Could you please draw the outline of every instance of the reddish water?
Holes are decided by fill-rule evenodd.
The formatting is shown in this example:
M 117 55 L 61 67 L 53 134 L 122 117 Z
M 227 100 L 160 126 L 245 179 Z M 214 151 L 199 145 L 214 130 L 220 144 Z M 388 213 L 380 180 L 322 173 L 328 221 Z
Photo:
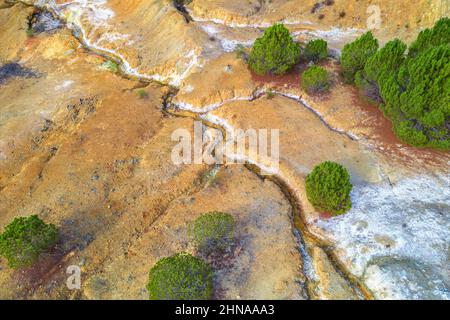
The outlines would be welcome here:
M 413 147 L 401 141 L 394 133 L 391 121 L 385 117 L 382 111 L 375 105 L 368 102 L 355 87 L 350 87 L 352 94 L 352 105 L 363 111 L 367 116 L 367 120 L 363 120 L 362 126 L 366 126 L 371 128 L 371 134 L 368 138 L 381 150 L 385 153 L 388 153 L 401 159 L 407 161 L 411 161 L 420 160 L 430 165 L 443 164 L 450 160 L 449 153 L 444 151 L 440 151 L 429 148 L 421 148 Z

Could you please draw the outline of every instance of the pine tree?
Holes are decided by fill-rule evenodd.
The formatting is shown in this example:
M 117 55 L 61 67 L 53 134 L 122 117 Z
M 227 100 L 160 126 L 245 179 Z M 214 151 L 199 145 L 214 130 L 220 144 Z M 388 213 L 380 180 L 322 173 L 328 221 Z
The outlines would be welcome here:
M 354 83 L 356 73 L 364 68 L 366 63 L 369 58 L 377 52 L 378 48 L 378 40 L 374 38 L 371 32 L 368 32 L 353 42 L 345 45 L 342 51 L 341 57 L 341 61 L 343 72 L 343 76 L 347 83 Z
M 279 75 L 283 74 L 295 65 L 298 61 L 300 57 L 300 47 L 298 43 L 294 42 L 287 28 L 281 24 L 276 24 L 269 28 L 264 33 L 264 35 L 256 40 L 249 57 L 249 67 L 256 73 L 262 75 L 268 74 Z

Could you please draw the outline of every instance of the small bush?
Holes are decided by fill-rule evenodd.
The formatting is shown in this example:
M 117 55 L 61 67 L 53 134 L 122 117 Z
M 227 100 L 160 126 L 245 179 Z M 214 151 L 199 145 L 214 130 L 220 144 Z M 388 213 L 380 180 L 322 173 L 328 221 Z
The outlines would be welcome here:
M 260 75 L 270 74 L 277 75 L 283 74 L 295 65 L 298 61 L 300 57 L 300 47 L 298 43 L 294 42 L 287 28 L 281 24 L 277 24 L 265 30 L 264 35 L 256 40 L 249 57 L 249 66 L 254 72 Z
M 248 62 L 248 54 L 246 48 L 241 44 L 237 44 L 234 51 L 236 53 L 236 57 L 239 59 L 244 60 L 242 61 Z
M 266 92 L 266 98 L 269 99 L 273 99 L 275 97 L 275 93 L 272 89 L 268 89 Z
M 27 37 L 31 38 L 34 37 L 35 33 L 33 29 L 33 28 L 30 27 L 26 29 L 26 33 Z
M 189 225 L 188 233 L 193 242 L 195 243 L 199 250 L 208 253 L 215 251 L 222 251 L 234 243 L 235 233 L 235 223 L 234 219 L 230 214 L 219 212 L 210 212 L 202 215 Z
M 311 173 L 306 177 L 306 189 L 308 199 L 315 208 L 322 211 L 336 215 L 342 214 L 348 211 L 351 207 L 351 203 L 350 194 L 352 187 L 349 174 L 346 168 L 337 163 L 326 161 L 315 167 Z
M 353 42 L 345 45 L 342 51 L 341 57 L 341 61 L 343 72 L 344 79 L 348 83 L 354 83 L 356 72 L 363 70 L 368 59 L 377 52 L 378 48 L 378 40 L 374 38 L 371 32 L 368 32 Z
M 101 69 L 102 68 L 109 71 L 114 73 L 118 73 L 119 71 L 119 67 L 117 63 L 111 60 L 109 60 L 105 62 L 101 65 Z
M 206 300 L 212 298 L 213 290 L 213 275 L 211 267 L 204 261 L 189 254 L 185 253 L 180 253 L 175 255 L 161 259 L 152 267 L 149 273 L 149 281 L 147 285 L 150 300 Z
M 328 50 L 327 43 L 325 40 L 319 39 L 315 39 L 317 40 L 313 40 L 309 41 L 305 48 L 304 53 L 305 58 L 309 61 L 317 62 L 321 60 L 326 59 L 328 56 Z
M 302 74 L 301 81 L 302 86 L 304 90 L 311 94 L 318 93 L 322 93 L 328 91 L 330 83 L 329 78 L 329 73 L 323 68 L 315 65 L 310 67 Z
M 53 225 L 45 223 L 35 215 L 28 217 L 22 217 L 16 218 L 8 225 L 0 236 L 0 255 L 6 258 L 8 262 L 8 266 L 12 268 L 17 268 L 28 267 L 38 260 L 40 254 L 51 248 L 57 241 L 58 235 L 56 227 Z
M 148 94 L 145 89 L 142 88 L 137 90 L 137 95 L 138 93 L 139 98 L 143 99 L 148 98 Z

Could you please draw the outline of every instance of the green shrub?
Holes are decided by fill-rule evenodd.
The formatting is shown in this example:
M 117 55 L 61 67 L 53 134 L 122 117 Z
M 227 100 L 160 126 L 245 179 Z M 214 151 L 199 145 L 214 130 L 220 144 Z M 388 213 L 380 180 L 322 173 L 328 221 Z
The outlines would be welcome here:
M 444 17 L 435 24 L 433 28 L 421 31 L 416 41 L 412 43 L 409 49 L 409 57 L 415 57 L 420 53 L 430 48 L 438 46 L 444 44 L 450 44 L 450 18 Z
M 302 74 L 301 81 L 302 86 L 304 90 L 311 94 L 317 93 L 321 93 L 325 92 L 329 90 L 329 77 L 328 72 L 323 68 L 315 65 L 310 67 Z
M 449 130 L 450 114 L 450 44 L 432 47 L 420 53 L 416 57 L 407 59 L 402 65 L 397 72 L 393 72 L 380 83 L 381 93 L 384 103 L 381 108 L 393 123 L 395 133 L 404 141 L 415 146 L 426 146 L 446 149 L 450 149 L 450 134 Z
M 304 53 L 305 58 L 309 61 L 317 62 L 321 60 L 326 59 L 328 56 L 328 50 L 327 43 L 325 40 L 319 39 L 315 39 L 317 40 L 313 40 L 309 41 L 305 48 Z
M 368 59 L 377 52 L 378 48 L 378 40 L 374 38 L 371 32 L 368 32 L 353 42 L 345 45 L 342 51 L 341 58 L 342 70 L 344 78 L 347 83 L 354 83 L 356 72 L 363 70 Z
M 196 245 L 198 249 L 206 253 L 209 253 L 215 251 L 223 251 L 234 242 L 235 234 L 235 222 L 233 217 L 229 214 L 215 211 L 216 212 L 210 212 L 202 215 L 190 224 L 188 230 L 189 236 Z
M 185 253 L 180 253 L 169 257 L 163 258 L 156 263 L 151 269 L 149 273 L 149 281 L 147 285 L 150 300 L 206 300 L 212 298 L 213 290 L 213 275 L 211 267 L 204 261 L 189 254 Z
M 7 259 L 9 268 L 17 268 L 28 267 L 38 260 L 40 254 L 51 248 L 57 241 L 58 235 L 56 227 L 53 225 L 45 223 L 35 215 L 28 217 L 22 217 L 16 218 L 8 225 L 0 236 L 0 255 Z
M 242 60 L 246 62 L 248 62 L 248 54 L 246 48 L 241 44 L 237 44 L 235 50 L 236 56 L 237 58 Z
M 358 87 L 362 89 L 367 97 L 373 101 L 381 103 L 382 102 L 380 92 L 380 83 L 384 83 L 387 77 L 398 70 L 405 60 L 405 53 L 407 46 L 400 40 L 396 39 L 387 43 L 384 47 L 377 52 L 368 59 L 363 70 L 357 72 L 355 76 L 355 82 Z
M 114 73 L 118 73 L 119 71 L 119 67 L 117 63 L 111 60 L 106 60 L 101 66 L 102 69 L 107 70 Z
M 267 91 L 266 89 L 266 95 L 267 99 L 273 99 L 275 97 L 275 93 L 272 89 L 268 89 Z
M 26 29 L 26 33 L 27 37 L 31 38 L 34 37 L 35 33 L 32 27 L 30 27 Z
M 143 99 L 148 98 L 148 94 L 146 90 L 142 88 L 141 88 L 137 90 L 137 95 L 138 93 L 139 98 Z
M 306 177 L 306 184 L 307 198 L 316 209 L 335 215 L 343 214 L 351 208 L 351 203 L 350 194 L 352 187 L 349 174 L 346 168 L 337 163 L 326 161 L 315 167 L 311 173 Z
M 296 64 L 300 57 L 300 47 L 298 43 L 294 42 L 287 28 L 281 24 L 276 24 L 265 30 L 264 35 L 256 40 L 249 57 L 249 65 L 252 70 L 259 75 L 270 74 L 279 75 L 283 74 Z

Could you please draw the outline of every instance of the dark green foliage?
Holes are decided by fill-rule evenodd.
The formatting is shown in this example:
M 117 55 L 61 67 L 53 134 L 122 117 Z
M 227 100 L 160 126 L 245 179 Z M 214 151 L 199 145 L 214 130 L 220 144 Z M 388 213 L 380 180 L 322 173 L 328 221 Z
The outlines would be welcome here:
M 204 214 L 190 224 L 188 232 L 190 237 L 201 252 L 210 253 L 214 251 L 222 251 L 228 248 L 234 242 L 235 232 L 235 222 L 233 217 L 229 214 L 215 211 Z
M 422 133 L 424 132 L 418 131 L 416 130 L 413 125 L 410 121 L 401 121 L 395 124 L 394 125 L 394 130 L 397 136 L 405 141 L 406 141 L 412 145 L 417 146 L 421 146 L 425 145 L 427 141 L 427 137 Z
M 34 36 L 35 34 L 33 29 L 32 28 L 28 28 L 27 27 L 26 32 L 27 37 L 31 37 L 30 38 Z
M 281 24 L 276 24 L 265 30 L 264 35 L 256 40 L 249 57 L 249 66 L 254 72 L 260 75 L 270 74 L 277 75 L 283 74 L 296 64 L 298 62 L 300 55 L 300 48 L 299 44 L 294 42 L 287 28 Z
M 409 49 L 409 57 L 415 57 L 420 53 L 430 48 L 438 46 L 444 44 L 450 44 L 450 18 L 446 17 L 441 19 L 437 22 L 433 28 L 421 31 L 416 41 L 412 43 Z
M 405 55 L 406 45 L 399 40 L 390 41 L 381 49 L 367 59 L 363 69 L 357 72 L 355 76 L 355 82 L 371 100 L 380 103 L 383 111 L 393 124 L 394 131 L 399 138 L 413 146 L 424 147 L 433 147 L 443 149 L 450 149 L 450 18 L 443 18 L 436 23 L 434 27 L 421 32 L 416 41 L 411 45 L 408 55 Z
M 163 258 L 156 263 L 151 269 L 149 273 L 149 281 L 147 285 L 150 300 L 207 300 L 212 298 L 213 290 L 213 275 L 211 267 L 204 261 L 189 254 L 185 253 L 180 253 L 169 257 Z
M 53 225 L 45 223 L 35 215 L 28 217 L 22 217 L 16 218 L 8 225 L 0 236 L 0 255 L 4 257 L 8 260 L 8 266 L 12 268 L 17 268 L 28 267 L 38 260 L 40 254 L 49 249 L 57 242 L 58 234 L 56 227 Z
M 392 120 L 396 134 L 403 140 L 415 146 L 427 146 L 445 149 L 450 149 L 450 44 L 430 48 L 419 54 L 414 58 L 407 59 L 399 69 L 398 73 L 393 73 L 380 83 L 381 93 L 384 103 L 382 109 L 388 117 Z
M 139 98 L 143 99 L 148 98 L 149 95 L 148 94 L 146 90 L 142 88 L 141 88 L 137 90 L 137 95 L 138 93 Z
M 268 89 L 266 92 L 266 95 L 267 99 L 273 99 L 275 96 L 275 94 L 273 90 L 272 89 Z
M 329 161 L 326 161 L 315 167 L 311 173 L 306 177 L 306 189 L 308 199 L 316 209 L 336 215 L 343 214 L 351 208 L 350 192 L 352 188 L 349 174 L 346 168 L 337 163 Z
M 301 81 L 302 86 L 304 90 L 311 94 L 317 93 L 321 93 L 325 92 L 329 90 L 329 77 L 328 72 L 323 68 L 315 65 L 310 67 L 302 74 Z
M 358 87 L 364 90 L 366 96 L 373 101 L 381 103 L 380 89 L 378 83 L 384 83 L 385 79 L 391 74 L 399 69 L 405 59 L 405 53 L 407 46 L 400 40 L 396 39 L 387 43 L 384 47 L 377 52 L 368 59 L 363 70 L 357 72 L 355 76 L 355 82 Z
M 368 59 L 377 52 L 378 48 L 378 40 L 374 38 L 371 32 L 368 32 L 353 42 L 345 45 L 342 51 L 341 57 L 341 61 L 343 72 L 344 79 L 348 83 L 354 83 L 356 72 L 363 70 Z
M 382 75 L 390 72 L 394 72 L 399 69 L 405 59 L 404 54 L 407 48 L 406 44 L 396 38 L 395 40 L 388 42 L 385 46 L 372 56 L 368 60 L 364 68 L 364 76 L 368 81 L 377 83 Z
M 107 60 L 101 65 L 101 69 L 102 68 L 109 71 L 114 73 L 118 73 L 120 69 L 119 65 L 115 62 L 111 60 Z
M 309 41 L 304 50 L 304 54 L 305 58 L 309 61 L 317 62 L 326 58 L 327 58 L 328 54 L 328 49 L 326 40 L 318 39 L 317 40 L 313 40 Z

